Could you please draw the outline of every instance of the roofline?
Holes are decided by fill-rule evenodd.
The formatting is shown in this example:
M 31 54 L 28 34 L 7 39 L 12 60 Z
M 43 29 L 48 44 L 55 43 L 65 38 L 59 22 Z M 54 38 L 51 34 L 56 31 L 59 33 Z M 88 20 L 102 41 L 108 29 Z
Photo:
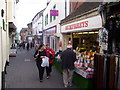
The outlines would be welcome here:
M 33 21 L 36 16 L 40 13 L 42 12 L 43 13 L 46 8 L 44 8 L 44 9 L 40 11 L 36 14 L 32 20 Z
M 78 15 L 68 19 L 68 20 L 62 22 L 62 20 L 66 19 L 65 18 L 61 20 L 60 24 L 63 24 L 70 21 L 74 19 L 82 16 L 92 12 L 97 10 L 99 8 L 96 8 L 91 10 Z

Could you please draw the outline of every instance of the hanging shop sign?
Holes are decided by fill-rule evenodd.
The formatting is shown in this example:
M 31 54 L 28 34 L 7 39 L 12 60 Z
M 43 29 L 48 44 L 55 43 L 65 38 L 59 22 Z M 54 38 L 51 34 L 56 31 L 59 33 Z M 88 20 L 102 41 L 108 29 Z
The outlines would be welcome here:
M 100 15 L 99 15 L 92 17 L 82 20 L 70 23 L 65 25 L 61 27 L 61 32 L 64 33 L 73 32 L 80 31 L 84 31 L 89 30 L 87 31 L 94 29 L 101 28 L 102 26 L 102 20 Z
M 58 10 L 50 10 L 50 16 L 58 16 Z

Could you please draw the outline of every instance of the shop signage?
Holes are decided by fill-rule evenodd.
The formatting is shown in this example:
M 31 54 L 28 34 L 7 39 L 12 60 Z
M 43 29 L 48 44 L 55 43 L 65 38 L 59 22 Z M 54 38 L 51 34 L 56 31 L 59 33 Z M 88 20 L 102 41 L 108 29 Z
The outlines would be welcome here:
M 80 28 L 88 27 L 88 21 L 83 21 L 85 22 L 81 22 L 70 25 L 66 26 L 66 28 L 64 29 L 68 30 Z
M 58 10 L 50 10 L 50 16 L 58 16 Z
M 50 27 L 52 28 L 47 29 L 44 31 L 43 32 L 44 35 L 52 35 L 56 34 L 56 26 L 54 27 Z
M 100 15 L 99 15 L 85 19 L 73 22 L 62 26 L 61 28 L 61 32 L 64 33 L 72 32 L 81 31 L 89 31 L 95 29 L 101 28 L 102 26 L 102 20 Z

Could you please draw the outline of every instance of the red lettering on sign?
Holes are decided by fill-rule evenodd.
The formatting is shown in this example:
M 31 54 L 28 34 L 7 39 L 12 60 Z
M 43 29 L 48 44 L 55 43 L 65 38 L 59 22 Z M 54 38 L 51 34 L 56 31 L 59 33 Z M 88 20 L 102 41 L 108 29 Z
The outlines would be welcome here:
M 88 27 L 88 21 L 83 21 L 85 22 L 82 22 L 70 25 L 66 26 L 65 29 L 68 30 L 76 29 L 81 28 Z

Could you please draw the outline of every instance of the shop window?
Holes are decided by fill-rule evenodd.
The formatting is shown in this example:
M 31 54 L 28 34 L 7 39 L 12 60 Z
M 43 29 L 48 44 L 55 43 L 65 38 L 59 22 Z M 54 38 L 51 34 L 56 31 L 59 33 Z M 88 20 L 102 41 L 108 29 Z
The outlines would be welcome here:
M 52 16 L 50 16 L 50 22 L 52 22 Z
M 46 24 L 46 15 L 45 17 L 45 26 Z
M 52 22 L 52 16 L 50 16 L 50 22 Z

